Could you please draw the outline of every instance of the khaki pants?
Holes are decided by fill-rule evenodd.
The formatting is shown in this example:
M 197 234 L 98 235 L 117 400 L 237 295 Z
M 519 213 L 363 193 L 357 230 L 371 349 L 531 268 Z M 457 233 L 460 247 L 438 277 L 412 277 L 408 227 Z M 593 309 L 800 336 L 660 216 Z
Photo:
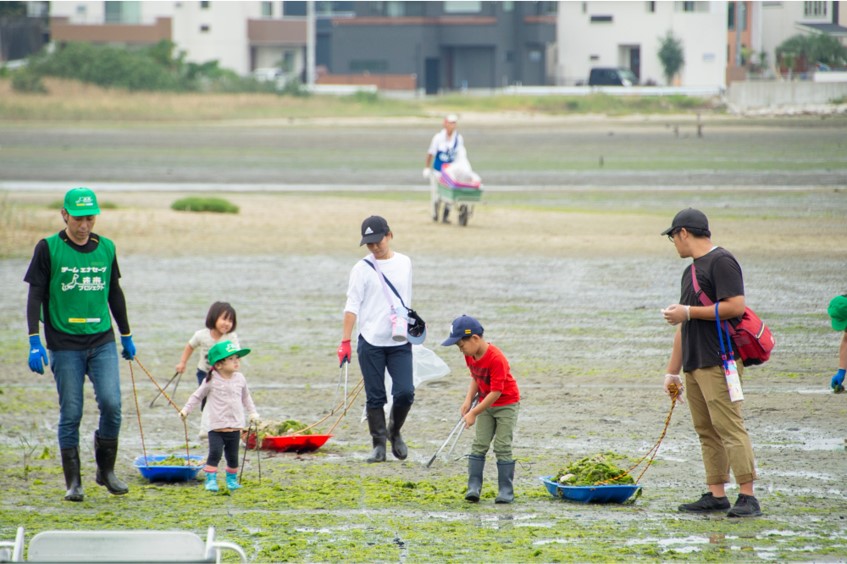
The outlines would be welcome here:
M 730 468 L 738 485 L 754 481 L 757 477 L 751 441 L 744 425 L 741 409 L 741 402 L 730 402 L 723 366 L 714 366 L 685 373 L 686 398 L 688 402 L 694 427 L 699 436 L 706 477 L 706 485 L 727 484 L 730 480 Z M 744 367 L 738 365 L 739 377 Z
M 471 448 L 471 454 L 484 457 L 489 449 L 489 445 L 492 445 L 497 461 L 502 462 L 513 462 L 512 451 L 512 442 L 520 404 L 516 403 L 498 407 L 490 407 L 477 416 L 475 424 L 476 428 L 475 438 Z

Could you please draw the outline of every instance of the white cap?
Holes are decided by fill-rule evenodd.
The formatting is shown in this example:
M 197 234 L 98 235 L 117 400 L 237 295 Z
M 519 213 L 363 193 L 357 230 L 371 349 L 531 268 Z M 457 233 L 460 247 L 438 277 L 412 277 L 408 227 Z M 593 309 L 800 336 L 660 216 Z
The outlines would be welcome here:
M 449 114 L 445 117 L 445 121 L 451 123 L 455 123 L 459 120 L 456 114 Z

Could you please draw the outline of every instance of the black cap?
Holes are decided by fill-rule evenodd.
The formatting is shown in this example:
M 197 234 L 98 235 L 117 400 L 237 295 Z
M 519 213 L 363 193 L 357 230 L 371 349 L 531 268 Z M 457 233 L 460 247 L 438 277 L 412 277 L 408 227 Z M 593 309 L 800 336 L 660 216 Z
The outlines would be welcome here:
M 708 223 L 708 219 L 704 213 L 694 208 L 688 208 L 677 213 L 672 221 L 672 225 L 661 233 L 664 237 L 681 228 L 692 230 L 695 235 L 703 235 L 707 237 L 711 236 Z
M 387 221 L 382 216 L 371 216 L 363 221 L 361 228 L 362 239 L 359 246 L 372 243 L 379 243 L 390 231 Z

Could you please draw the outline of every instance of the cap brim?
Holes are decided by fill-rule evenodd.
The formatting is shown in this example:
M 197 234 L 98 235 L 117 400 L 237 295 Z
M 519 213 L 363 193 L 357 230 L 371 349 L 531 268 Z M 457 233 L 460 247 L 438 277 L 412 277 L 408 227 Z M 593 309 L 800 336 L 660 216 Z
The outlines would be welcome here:
M 672 226 L 662 232 L 660 235 L 663 236 L 669 235 L 675 228 Z
M 407 334 L 407 338 L 408 342 L 414 345 L 417 344 L 423 344 L 426 338 L 426 328 L 419 336 L 414 336 L 410 334 Z
M 77 217 L 91 216 L 100 214 L 100 209 L 98 208 L 91 209 L 85 210 L 75 210 L 71 211 L 66 209 L 66 210 L 70 216 Z
M 360 246 L 367 244 L 378 243 L 385 237 L 385 234 L 372 234 L 362 237 L 360 244 Z
M 453 345 L 459 341 L 462 337 L 463 336 L 454 337 L 450 336 L 452 337 L 449 337 L 441 343 L 443 347 L 444 346 L 448 346 Z

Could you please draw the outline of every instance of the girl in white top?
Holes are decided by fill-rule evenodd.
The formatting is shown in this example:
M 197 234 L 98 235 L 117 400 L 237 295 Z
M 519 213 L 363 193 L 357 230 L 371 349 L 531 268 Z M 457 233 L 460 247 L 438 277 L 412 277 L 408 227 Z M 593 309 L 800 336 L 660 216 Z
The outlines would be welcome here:
M 196 374 L 198 385 L 204 381 L 210 368 L 207 357 L 208 353 L 212 346 L 221 341 L 228 340 L 234 343 L 238 348 L 239 342 L 235 331 L 237 323 L 236 313 L 233 307 L 227 302 L 214 302 L 208 311 L 205 323 L 206 327 L 196 332 L 188 342 L 175 369 L 177 373 L 182 374 L 185 370 L 187 362 L 195 349 L 200 353 L 198 361 Z M 201 410 L 206 406 L 204 400 Z
M 391 440 L 393 456 L 402 460 L 407 457 L 407 449 L 400 432 L 414 399 L 412 346 L 402 335 L 396 335 L 393 319 L 396 319 L 401 334 L 405 335 L 407 312 L 396 295 L 383 284 L 380 273 L 392 284 L 402 298 L 402 302 L 412 307 L 412 270 L 410 258 L 389 248 L 394 236 L 385 219 L 379 216 L 371 216 L 363 221 L 361 245 L 366 245 L 371 254 L 355 264 L 350 273 L 343 323 L 342 342 L 337 351 L 340 365 L 350 361 L 351 353 L 351 339 L 354 327 L 358 324 L 357 356 L 365 384 L 367 417 L 373 445 L 373 450 L 367 462 L 383 462 L 386 458 L 386 441 Z M 387 402 L 385 383 L 386 369 L 392 381 L 392 403 L 389 425 L 386 429 L 384 406 Z

